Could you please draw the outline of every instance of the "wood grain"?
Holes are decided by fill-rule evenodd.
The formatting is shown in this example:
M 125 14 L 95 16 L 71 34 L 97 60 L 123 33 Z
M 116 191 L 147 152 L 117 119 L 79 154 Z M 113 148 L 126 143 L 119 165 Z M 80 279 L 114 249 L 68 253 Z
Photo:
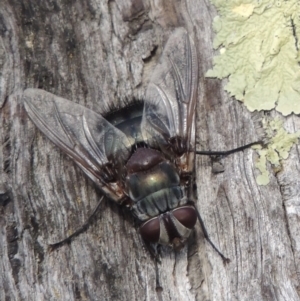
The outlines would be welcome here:
M 217 80 L 204 78 L 204 73 L 212 66 L 213 42 L 212 21 L 216 13 L 209 1 L 152 1 L 48 0 L 1 0 L 0 21 L 0 137 L 1 141 L 0 154 L 0 300 L 214 300 L 218 301 L 251 300 L 299 300 L 300 246 L 300 172 L 298 147 L 294 147 L 289 158 L 278 171 L 270 167 L 271 183 L 263 188 L 254 182 L 258 172 L 254 167 L 257 154 L 251 149 L 227 157 L 221 160 L 225 172 L 216 174 L 212 172 L 212 160 L 207 157 L 198 157 L 196 168 L 198 201 L 197 205 L 212 240 L 232 262 L 225 266 L 221 259 L 204 239 L 198 226 L 187 247 L 177 254 L 163 247 L 161 262 L 158 266 L 159 277 L 163 290 L 160 295 L 156 293 L 155 265 L 142 245 L 133 220 L 126 210 L 106 200 L 87 231 L 77 237 L 71 243 L 52 252 L 48 252 L 48 244 L 62 239 L 83 223 L 99 200 L 101 193 L 66 156 L 38 131 L 28 118 L 23 107 L 22 92 L 27 88 L 40 88 L 86 106 L 100 114 L 143 97 L 152 71 L 162 51 L 163 45 L 174 28 L 182 26 L 195 35 L 199 59 L 200 77 L 197 110 L 197 145 L 200 150 L 226 150 L 257 140 L 261 136 L 256 120 L 264 116 L 263 111 L 254 117 L 243 105 L 228 97 L 224 90 L 224 83 Z M 300 120 L 297 115 L 286 118 L 286 126 L 293 132 L 300 129 Z

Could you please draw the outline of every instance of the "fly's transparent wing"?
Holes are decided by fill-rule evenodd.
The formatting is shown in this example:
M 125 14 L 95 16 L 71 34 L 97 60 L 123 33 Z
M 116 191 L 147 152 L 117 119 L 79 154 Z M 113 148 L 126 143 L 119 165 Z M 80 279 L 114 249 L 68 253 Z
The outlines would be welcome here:
M 177 164 L 183 172 L 189 172 L 193 170 L 194 153 L 195 145 L 195 109 L 197 97 L 198 77 L 198 64 L 195 45 L 185 29 L 179 28 L 173 32 L 168 41 L 159 62 L 155 69 L 147 89 L 142 124 L 142 133 L 145 141 L 154 148 L 158 148 L 168 156 L 176 159 Z
M 26 110 L 31 119 L 40 130 L 55 144 L 64 152 L 72 158 L 76 163 L 104 192 L 109 197 L 117 202 L 122 202 L 125 196 L 123 190 L 122 178 L 124 174 L 124 163 L 128 158 L 130 154 L 130 142 L 126 137 L 126 135 L 112 125 L 100 115 L 82 106 L 70 101 L 56 96 L 43 90 L 35 89 L 26 89 L 23 97 Z

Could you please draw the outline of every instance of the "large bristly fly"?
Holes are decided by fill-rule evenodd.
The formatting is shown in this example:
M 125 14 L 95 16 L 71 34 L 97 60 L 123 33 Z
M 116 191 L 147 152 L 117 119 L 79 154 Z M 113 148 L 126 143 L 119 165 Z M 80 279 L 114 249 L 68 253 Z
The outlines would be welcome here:
M 192 39 L 184 28 L 177 28 L 166 43 L 162 56 L 153 73 L 145 96 L 144 105 L 138 105 L 127 111 L 122 111 L 106 119 L 93 111 L 75 103 L 38 89 L 29 89 L 24 92 L 25 107 L 31 119 L 40 130 L 78 165 L 100 188 L 107 197 L 121 205 L 129 206 L 132 213 L 140 223 L 140 233 L 145 242 L 150 245 L 155 243 L 171 245 L 176 249 L 181 249 L 199 218 L 205 236 L 212 245 L 216 249 L 209 239 L 193 200 L 193 185 L 195 149 L 195 117 L 198 83 L 198 65 L 196 48 Z M 227 259 L 217 250 L 224 260 Z

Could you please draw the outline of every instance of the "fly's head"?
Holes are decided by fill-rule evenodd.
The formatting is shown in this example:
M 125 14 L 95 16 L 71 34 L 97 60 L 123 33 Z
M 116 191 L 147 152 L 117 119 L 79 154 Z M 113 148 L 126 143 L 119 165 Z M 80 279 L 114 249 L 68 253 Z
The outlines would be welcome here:
M 197 213 L 194 207 L 189 205 L 185 205 L 164 213 L 147 221 L 141 225 L 140 230 L 141 235 L 144 240 L 149 243 L 156 243 L 166 245 L 170 245 L 176 251 L 182 249 L 186 241 L 195 225 L 197 221 Z

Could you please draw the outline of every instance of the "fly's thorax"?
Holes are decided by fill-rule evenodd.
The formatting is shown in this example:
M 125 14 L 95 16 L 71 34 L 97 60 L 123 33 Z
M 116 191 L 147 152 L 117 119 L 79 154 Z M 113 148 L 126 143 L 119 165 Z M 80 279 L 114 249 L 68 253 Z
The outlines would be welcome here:
M 181 184 L 178 172 L 174 165 L 164 157 L 162 153 L 156 150 L 147 148 L 139 148 L 132 156 L 126 165 L 128 173 L 126 180 L 126 185 L 128 188 L 128 194 L 133 202 L 132 209 L 133 214 L 140 220 L 144 222 L 140 228 L 141 234 L 144 240 L 151 243 L 170 244 L 176 249 L 180 249 L 188 237 L 196 222 L 197 218 L 196 210 L 193 206 L 187 205 L 188 202 L 186 194 L 186 189 Z
M 142 237 L 146 242 L 151 243 L 157 243 L 165 245 L 171 245 L 175 250 L 179 250 L 183 247 L 186 240 L 189 236 L 197 221 L 197 214 L 196 210 L 193 206 L 185 205 L 172 210 L 166 212 L 145 222 L 140 228 L 140 232 Z
M 180 185 L 180 177 L 174 165 L 166 159 L 162 153 L 156 150 L 147 148 L 138 148 L 131 157 L 127 163 L 126 168 L 128 172 L 126 179 L 126 186 L 128 195 L 132 201 L 132 212 L 141 222 L 149 219 L 162 213 L 179 206 L 182 202 L 185 196 L 184 190 Z
M 133 214 L 136 218 L 142 222 L 146 221 L 153 217 L 155 217 L 172 209 L 174 209 L 180 206 L 187 204 L 187 200 L 185 191 L 184 187 L 180 186 L 174 186 L 176 187 L 165 188 L 149 194 L 143 198 L 133 203 L 131 209 Z
M 128 194 L 132 201 L 135 203 L 153 194 L 165 189 L 169 189 L 180 185 L 180 177 L 174 165 L 164 158 L 163 154 L 155 150 L 147 148 L 138 148 L 130 158 L 126 166 L 128 173 L 126 180 L 126 185 L 128 188 Z

